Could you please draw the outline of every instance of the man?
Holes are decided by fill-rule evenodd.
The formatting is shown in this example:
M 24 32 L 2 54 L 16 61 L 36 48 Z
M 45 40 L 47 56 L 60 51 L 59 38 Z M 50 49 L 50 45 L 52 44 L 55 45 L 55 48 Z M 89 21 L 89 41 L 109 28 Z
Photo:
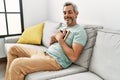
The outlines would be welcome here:
M 66 40 L 63 39 L 64 35 L 61 31 L 59 31 L 54 35 L 51 38 L 50 43 L 51 45 L 46 52 L 39 51 L 26 48 L 22 47 L 16 46 L 11 47 L 8 53 L 8 60 L 6 72 L 6 80 L 24 80 L 25 76 L 30 73 L 38 71 L 49 71 L 60 70 L 69 67 L 72 63 L 76 62 L 80 55 L 80 54 L 82 51 L 87 39 L 87 36 L 85 31 L 82 27 L 77 24 L 76 20 L 78 15 L 78 11 L 75 5 L 71 3 L 67 2 L 64 6 L 63 8 L 64 18 L 66 22 L 66 26 L 62 26 L 60 29 L 64 32 L 67 31 L 71 31 Z

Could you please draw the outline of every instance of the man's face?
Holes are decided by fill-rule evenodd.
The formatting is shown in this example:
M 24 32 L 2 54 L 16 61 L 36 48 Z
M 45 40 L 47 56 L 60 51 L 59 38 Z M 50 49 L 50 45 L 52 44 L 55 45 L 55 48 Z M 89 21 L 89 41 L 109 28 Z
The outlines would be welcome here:
M 76 18 L 78 14 L 78 12 L 74 12 L 73 6 L 71 5 L 67 6 L 65 6 L 64 9 L 63 14 L 64 12 L 64 20 L 66 21 L 67 25 L 68 26 L 72 26 L 76 25 Z

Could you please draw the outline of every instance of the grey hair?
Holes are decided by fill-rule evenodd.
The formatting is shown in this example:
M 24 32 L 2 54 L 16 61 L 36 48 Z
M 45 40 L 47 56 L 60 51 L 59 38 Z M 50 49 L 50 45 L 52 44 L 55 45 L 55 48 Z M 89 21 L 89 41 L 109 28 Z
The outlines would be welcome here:
M 71 2 L 66 2 L 63 7 L 64 8 L 66 6 L 72 5 L 74 10 L 74 12 L 78 12 L 77 6 Z

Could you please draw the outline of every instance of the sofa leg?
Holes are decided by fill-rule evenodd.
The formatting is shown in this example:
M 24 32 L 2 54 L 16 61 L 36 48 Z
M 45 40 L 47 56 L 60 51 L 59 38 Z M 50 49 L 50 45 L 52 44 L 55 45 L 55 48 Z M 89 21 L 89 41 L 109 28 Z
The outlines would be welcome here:
M 2 62 L 6 62 L 7 61 L 7 57 L 3 57 L 5 58 L 0 58 L 0 64 Z

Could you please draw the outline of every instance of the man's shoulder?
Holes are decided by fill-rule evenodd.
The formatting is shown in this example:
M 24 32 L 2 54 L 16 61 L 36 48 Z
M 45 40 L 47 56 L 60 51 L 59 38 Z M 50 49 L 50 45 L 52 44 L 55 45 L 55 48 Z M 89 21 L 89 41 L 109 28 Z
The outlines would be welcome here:
M 78 24 L 75 30 L 77 31 L 75 32 L 80 32 L 78 31 L 82 32 L 80 31 L 85 31 L 84 27 Z

